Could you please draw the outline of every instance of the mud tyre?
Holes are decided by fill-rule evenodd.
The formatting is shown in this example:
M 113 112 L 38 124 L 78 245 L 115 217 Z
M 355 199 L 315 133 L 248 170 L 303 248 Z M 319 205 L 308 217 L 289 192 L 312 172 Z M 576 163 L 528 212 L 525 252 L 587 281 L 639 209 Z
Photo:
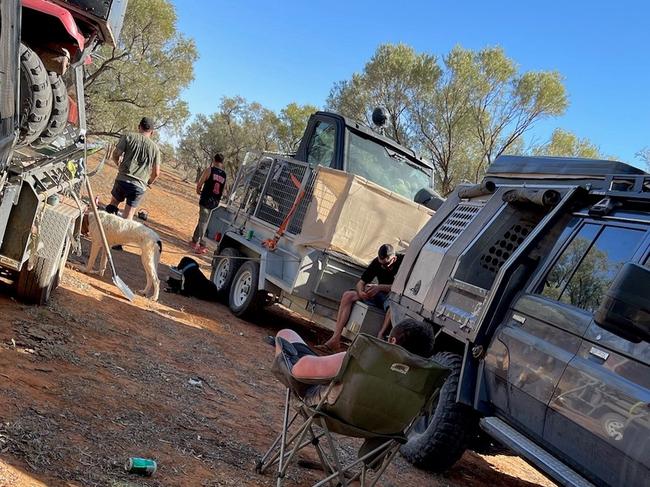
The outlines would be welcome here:
M 405 459 L 417 467 L 426 470 L 439 473 L 447 470 L 458 461 L 466 449 L 469 440 L 476 431 L 478 419 L 477 415 L 470 407 L 456 402 L 457 393 L 462 363 L 462 357 L 457 354 L 446 352 L 440 352 L 433 357 L 437 362 L 449 368 L 451 372 L 441 390 L 437 402 L 433 404 L 431 413 L 419 418 L 411 431 L 407 442 L 400 450 Z
M 238 270 L 234 277 L 230 288 L 229 301 L 229 307 L 234 315 L 241 318 L 252 318 L 259 312 L 261 303 L 260 294 L 257 287 L 259 276 L 259 266 L 256 262 L 246 261 Z
M 20 48 L 20 128 L 17 145 L 22 146 L 28 145 L 38 138 L 46 127 L 50 118 L 52 107 L 52 99 L 53 95 L 47 71 L 38 55 L 28 47 L 21 43 Z
M 237 249 L 230 247 L 226 247 L 215 257 L 216 263 L 213 267 L 211 278 L 217 291 L 217 299 L 224 301 L 228 301 L 231 285 L 236 274 L 242 264 L 242 260 L 239 258 L 243 255 Z
M 45 128 L 38 138 L 31 145 L 37 147 L 46 146 L 52 142 L 65 130 L 67 122 L 69 109 L 69 105 L 67 89 L 61 76 L 51 71 L 48 75 L 52 92 L 52 105 L 50 117 Z

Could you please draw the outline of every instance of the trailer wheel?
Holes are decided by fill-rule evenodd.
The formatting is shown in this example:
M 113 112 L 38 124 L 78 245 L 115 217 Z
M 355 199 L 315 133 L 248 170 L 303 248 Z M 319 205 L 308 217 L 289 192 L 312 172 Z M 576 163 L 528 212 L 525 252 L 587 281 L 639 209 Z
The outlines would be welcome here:
M 35 147 L 41 147 L 49 144 L 64 131 L 67 123 L 69 109 L 69 105 L 67 89 L 61 76 L 54 72 L 50 72 L 49 77 L 52 93 L 52 106 L 50 118 L 45 128 L 37 139 L 31 145 Z
M 462 357 L 457 354 L 446 352 L 440 352 L 433 357 L 438 363 L 451 369 L 451 373 L 442 387 L 437 403 L 433 405 L 431 413 L 419 418 L 410 433 L 406 444 L 401 447 L 401 453 L 408 461 L 417 467 L 434 472 L 443 472 L 448 469 L 459 460 L 466 448 L 468 440 L 477 429 L 477 416 L 471 408 L 456 401 L 462 362 Z
M 229 300 L 229 306 L 234 315 L 239 317 L 246 318 L 254 316 L 258 311 L 260 307 L 260 294 L 257 288 L 259 273 L 259 265 L 255 262 L 247 261 L 238 270 L 234 278 L 230 289 Z
M 67 237 L 63 247 L 61 256 L 57 259 L 38 257 L 32 269 L 28 271 L 28 266 L 25 264 L 19 273 L 17 285 L 17 296 L 23 301 L 30 304 L 45 305 L 49 299 L 52 291 L 58 287 L 65 267 L 71 244 L 71 239 Z
M 20 117 L 20 131 L 17 144 L 23 146 L 30 144 L 43 132 L 50 118 L 53 94 L 51 89 L 47 71 L 38 55 L 28 47 L 21 43 L 20 48 L 20 102 L 21 106 Z
M 227 300 L 233 279 L 241 265 L 242 262 L 240 258 L 242 254 L 237 249 L 230 247 L 224 247 L 219 254 L 215 256 L 216 263 L 213 267 L 211 278 L 217 290 L 218 299 Z

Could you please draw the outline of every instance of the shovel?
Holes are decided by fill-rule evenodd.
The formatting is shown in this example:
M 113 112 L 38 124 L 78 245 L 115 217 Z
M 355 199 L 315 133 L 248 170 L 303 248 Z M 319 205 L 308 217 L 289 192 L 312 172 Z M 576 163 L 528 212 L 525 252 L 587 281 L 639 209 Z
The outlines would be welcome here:
M 92 210 L 99 228 L 103 246 L 106 253 L 111 270 L 112 276 L 112 280 L 115 285 L 129 301 L 133 301 L 135 296 L 131 289 L 127 285 L 118 275 L 112 258 L 111 250 L 109 245 L 99 216 L 97 207 L 88 176 L 86 175 L 84 179 Z

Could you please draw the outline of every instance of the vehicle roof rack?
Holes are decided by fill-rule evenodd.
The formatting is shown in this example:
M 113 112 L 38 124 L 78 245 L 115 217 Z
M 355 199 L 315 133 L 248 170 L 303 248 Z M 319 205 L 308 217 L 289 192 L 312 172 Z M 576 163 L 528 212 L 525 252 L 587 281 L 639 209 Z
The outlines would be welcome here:
M 501 178 L 526 179 L 604 179 L 609 175 L 615 174 L 620 175 L 648 175 L 643 170 L 619 161 L 581 158 L 558 157 L 516 156 L 504 155 L 498 157 L 487 169 L 487 176 L 493 176 Z
M 595 189 L 589 192 L 595 195 L 600 195 L 608 197 L 619 197 L 627 199 L 632 199 L 650 201 L 650 174 L 635 175 L 625 174 L 617 174 L 607 176 L 602 189 Z

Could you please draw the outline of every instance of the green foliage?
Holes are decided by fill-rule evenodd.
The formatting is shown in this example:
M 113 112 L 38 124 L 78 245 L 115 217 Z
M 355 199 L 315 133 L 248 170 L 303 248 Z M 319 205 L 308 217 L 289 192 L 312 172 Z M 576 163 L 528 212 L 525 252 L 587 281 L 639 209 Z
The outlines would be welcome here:
M 424 53 L 416 53 L 409 45 L 381 45 L 361 73 L 355 73 L 351 79 L 335 84 L 328 99 L 328 107 L 348 116 L 369 122 L 372 110 L 379 105 L 385 107 L 389 114 L 389 135 L 399 142 L 416 148 L 432 159 L 436 168 L 438 187 L 445 195 L 459 182 L 465 180 L 476 182 L 481 178 L 486 167 L 498 156 L 517 144 L 523 134 L 536 122 L 547 117 L 561 115 L 567 107 L 567 98 L 560 75 L 555 72 L 520 72 L 514 61 L 507 57 L 501 48 L 488 48 L 477 51 L 456 47 L 444 57 L 440 66 L 435 56 Z
M 94 134 L 116 136 L 127 130 L 135 130 L 142 116 L 150 116 L 155 120 L 155 129 L 180 130 L 189 115 L 187 104 L 179 98 L 181 90 L 193 80 L 193 65 L 198 55 L 193 41 L 183 37 L 176 29 L 176 15 L 173 5 L 167 0 L 130 0 L 128 6 L 124 24 L 117 47 L 102 47 L 91 65 L 86 68 L 84 84 L 86 92 L 89 131 Z
M 278 148 L 281 152 L 288 153 L 295 153 L 302 138 L 309 116 L 319 109 L 312 105 L 299 105 L 296 103 L 291 103 L 282 109 L 276 122 L 276 136 Z
M 548 142 L 532 149 L 532 155 L 541 156 L 599 158 L 603 158 L 598 147 L 586 138 L 579 138 L 574 134 L 565 130 L 557 128 L 553 132 Z
M 209 165 L 214 153 L 221 152 L 226 157 L 225 166 L 228 173 L 234 175 L 248 151 L 278 151 L 293 152 L 297 147 L 309 117 L 316 109 L 310 105 L 302 106 L 292 103 L 281 110 L 279 115 L 255 102 L 248 102 L 242 97 L 223 97 L 217 111 L 210 116 L 198 115 L 190 125 L 185 129 L 178 145 L 177 156 L 180 165 L 195 177 L 199 176 L 203 168 Z

